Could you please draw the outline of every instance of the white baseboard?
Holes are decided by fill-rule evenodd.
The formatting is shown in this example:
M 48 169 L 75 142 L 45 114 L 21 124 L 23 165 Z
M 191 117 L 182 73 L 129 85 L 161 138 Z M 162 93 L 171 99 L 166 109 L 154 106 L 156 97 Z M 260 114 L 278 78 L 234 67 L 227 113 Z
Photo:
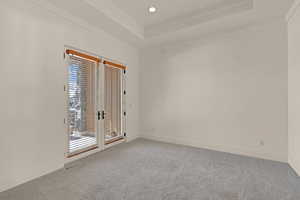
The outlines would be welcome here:
M 264 159 L 277 161 L 286 163 L 287 161 L 280 159 L 273 155 L 267 155 L 262 153 L 256 152 L 250 152 L 250 151 L 233 148 L 224 147 L 220 146 L 214 146 L 201 144 L 197 141 L 189 140 L 190 139 L 177 138 L 163 137 L 159 136 L 147 135 L 136 135 L 131 137 L 127 138 L 127 142 L 128 142 L 141 138 L 147 139 L 164 142 L 177 144 L 195 147 L 208 149 L 223 152 L 247 156 Z M 22 181 L 15 185 L 8 185 L 1 187 L 0 188 L 0 192 L 2 192 L 15 187 L 22 184 L 40 177 L 54 172 L 63 168 L 63 166 L 60 167 L 52 170 L 51 170 L 39 175 Z M 290 159 L 289 162 L 290 166 L 296 171 L 296 173 L 300 174 L 300 163 L 298 166 L 296 162 L 296 161 Z M 95 153 L 97 152 L 93 152 L 91 153 Z
M 127 138 L 127 142 L 130 142 L 139 138 L 139 136 L 137 135 L 132 136 Z
M 288 162 L 291 167 L 299 177 L 300 173 L 300 163 L 298 162 L 290 156 L 289 158 L 289 162 Z
M 217 146 L 202 144 L 195 140 L 187 138 L 174 138 L 158 136 L 148 135 L 142 135 L 139 137 L 146 139 L 147 139 L 164 142 L 177 144 L 201 148 L 218 151 L 223 152 L 251 157 L 281 162 L 287 163 L 287 160 L 282 159 L 275 155 L 269 155 L 259 152 L 251 151 L 243 149 L 234 148 L 222 146 Z
M 9 184 L 0 186 L 0 193 L 14 188 L 31 181 L 44 176 L 52 173 L 56 171 L 60 170 L 64 168 L 63 166 L 58 166 L 60 167 L 57 167 L 53 169 L 43 172 L 38 175 L 23 179 L 24 180 L 18 181 L 18 183 L 13 184 Z
M 45 172 L 33 177 L 28 178 L 18 182 L 19 183 L 14 184 L 2 185 L 0 187 L 0 192 L 3 192 L 16 187 L 25 183 L 41 177 L 54 172 L 65 168 L 65 166 L 70 164 L 71 163 L 76 160 L 81 159 L 90 155 L 97 153 L 101 151 L 100 149 L 97 149 L 87 152 L 84 154 L 77 156 L 72 159 L 65 159 L 65 161 L 66 162 L 62 163 L 62 166 L 55 168 L 51 170 L 45 171 Z M 129 142 L 135 140 L 140 137 L 137 135 L 126 138 L 128 143 Z

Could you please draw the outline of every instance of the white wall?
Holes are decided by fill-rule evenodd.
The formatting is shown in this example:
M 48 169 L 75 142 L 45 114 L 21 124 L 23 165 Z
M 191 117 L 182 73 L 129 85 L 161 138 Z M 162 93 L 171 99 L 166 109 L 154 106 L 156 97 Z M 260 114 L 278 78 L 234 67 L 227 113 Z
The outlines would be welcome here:
M 279 20 L 262 24 L 211 36 L 202 39 L 158 46 L 143 51 L 141 62 L 140 110 L 141 122 L 141 131 L 143 137 L 229 152 L 287 162 L 287 37 L 285 20 Z
M 292 8 L 288 21 L 288 50 L 289 54 L 288 81 L 289 85 L 288 86 L 289 95 L 288 102 L 289 106 L 288 113 L 288 125 L 289 123 L 288 130 L 289 130 L 288 134 L 289 138 L 288 142 L 289 146 L 289 162 L 292 167 L 300 174 L 300 117 L 300 94 L 299 90 L 300 82 L 300 6 L 300 1 L 296 1 L 295 7 Z
M 0 24 L 1 28 L 0 35 L 0 91 L 1 101 L 0 108 L 1 112 L 0 119 L 1 128 L 0 151 L 0 191 L 4 190 L 44 174 L 63 167 L 66 139 L 63 121 L 65 107 L 63 87 L 66 76 L 63 56 L 64 45 L 69 45 L 123 62 L 129 65 L 127 86 L 128 90 L 127 102 L 129 106 L 128 115 L 128 135 L 130 140 L 138 135 L 139 126 L 138 73 L 138 53 L 137 49 L 112 37 L 108 34 L 101 31 L 96 32 L 92 29 L 80 26 L 41 8 L 35 6 L 27 1 L 7 1 L 0 2 Z M 13 2 L 18 2 L 15 6 Z

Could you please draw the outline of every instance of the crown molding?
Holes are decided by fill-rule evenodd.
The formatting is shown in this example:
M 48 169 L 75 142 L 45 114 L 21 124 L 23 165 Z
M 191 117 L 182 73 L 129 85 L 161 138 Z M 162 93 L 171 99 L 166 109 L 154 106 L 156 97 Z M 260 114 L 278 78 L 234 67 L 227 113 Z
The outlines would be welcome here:
M 263 15 L 257 11 L 257 7 L 263 7 L 264 14 L 266 8 L 260 5 L 254 4 L 253 0 L 243 0 L 238 3 L 224 5 L 213 8 L 204 12 L 193 13 L 182 18 L 183 21 L 179 22 L 179 24 L 171 24 L 172 21 L 168 21 L 169 27 L 151 27 L 155 30 L 146 30 L 145 34 L 141 34 L 138 36 L 116 21 L 116 19 L 110 19 L 108 15 L 93 6 L 96 0 L 64 0 L 64 6 L 60 6 L 59 0 L 50 1 L 48 0 L 11 0 L 11 2 L 22 2 L 26 5 L 30 4 L 33 9 L 44 10 L 48 13 L 50 13 L 54 16 L 64 19 L 66 22 L 74 24 L 86 30 L 93 32 L 102 33 L 104 32 L 119 40 L 136 47 L 143 47 L 157 41 L 166 40 L 177 39 L 183 36 L 187 36 L 186 32 L 188 31 L 199 34 L 204 34 L 208 32 L 220 31 L 226 28 L 225 26 L 233 27 L 235 23 L 238 26 L 242 24 L 247 24 L 251 18 L 257 17 Z M 66 7 L 66 3 L 75 1 L 80 6 L 82 2 L 88 2 L 94 10 L 90 10 L 96 14 L 97 20 L 90 22 L 89 18 L 82 18 L 71 12 Z M 291 18 L 300 5 L 300 0 L 296 0 L 287 17 L 287 20 Z M 85 13 L 89 10 L 85 9 Z M 233 13 L 229 12 L 231 11 L 236 11 Z M 192 23 L 188 21 L 192 19 Z
M 292 6 L 288 12 L 286 16 L 286 21 L 289 22 L 293 17 L 298 9 L 299 9 L 300 5 L 300 0 L 295 0 L 295 1 Z
M 54 6 L 46 0 L 31 0 L 32 3 L 40 8 L 44 9 L 50 13 L 55 15 L 56 16 L 61 17 L 70 22 L 76 24 L 85 29 L 87 29 L 93 31 L 101 31 L 101 30 L 92 26 L 85 21 L 77 17 L 66 12 L 62 9 L 58 8 L 59 7 Z
M 34 6 L 30 8 L 33 8 L 42 9 L 49 13 L 50 13 L 55 16 L 62 18 L 68 22 L 75 24 L 86 30 L 88 30 L 94 32 L 101 33 L 105 32 L 120 40 L 129 44 L 139 47 L 141 42 L 144 38 L 139 35 L 136 34 L 122 26 L 114 20 L 109 18 L 109 16 L 104 16 L 109 20 L 111 20 L 111 26 L 110 26 L 106 24 L 101 27 L 100 25 L 98 26 L 88 23 L 88 21 L 77 16 L 72 14 L 64 9 L 52 4 L 51 1 L 45 0 L 27 0 L 26 3 L 30 3 Z M 96 10 L 100 13 L 98 9 Z M 109 27 L 114 27 L 114 29 L 112 28 Z
M 100 0 L 102 1 L 96 0 L 81 0 L 89 4 L 94 8 L 100 13 L 102 13 L 108 18 L 114 21 L 120 25 L 127 29 L 141 39 L 144 39 L 144 27 L 140 26 L 136 21 L 136 20 L 114 5 L 111 0 Z
M 236 1 L 232 3 L 224 3 L 214 6 L 210 8 L 206 8 L 196 12 L 193 12 L 183 16 L 179 16 L 165 21 L 158 24 L 154 24 L 146 27 L 145 30 L 145 37 L 150 38 L 171 32 L 173 32 L 191 27 L 196 25 L 208 23 L 208 22 L 228 16 L 247 11 L 254 9 L 254 4 L 253 0 L 243 0 L 241 1 Z
M 282 16 L 274 16 L 266 18 L 260 19 L 262 18 L 249 18 L 247 19 L 237 18 L 233 16 L 229 16 L 226 20 L 226 18 L 216 20 L 214 24 L 210 23 L 204 24 L 197 27 L 191 27 L 178 33 L 175 32 L 159 36 L 160 37 L 151 38 L 145 41 L 143 45 L 142 49 L 149 48 L 153 48 L 172 45 L 181 44 L 185 45 L 186 44 L 193 43 L 196 41 L 204 41 L 221 36 L 221 35 L 231 33 L 236 31 L 245 30 L 249 28 L 265 26 L 265 25 L 273 23 L 285 23 L 285 18 L 281 15 Z M 235 19 L 242 19 L 236 22 Z

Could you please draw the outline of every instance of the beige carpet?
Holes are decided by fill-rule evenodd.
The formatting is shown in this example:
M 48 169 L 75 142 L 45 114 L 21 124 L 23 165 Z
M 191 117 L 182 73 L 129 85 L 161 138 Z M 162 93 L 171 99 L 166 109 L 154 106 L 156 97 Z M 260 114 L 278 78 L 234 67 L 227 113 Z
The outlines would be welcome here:
M 212 151 L 139 139 L 132 142 L 120 145 L 72 164 L 71 168 L 59 171 L 30 182 L 8 191 L 0 194 L 0 200 L 125 200 L 300 200 L 300 179 L 296 177 L 294 173 L 287 164 Z

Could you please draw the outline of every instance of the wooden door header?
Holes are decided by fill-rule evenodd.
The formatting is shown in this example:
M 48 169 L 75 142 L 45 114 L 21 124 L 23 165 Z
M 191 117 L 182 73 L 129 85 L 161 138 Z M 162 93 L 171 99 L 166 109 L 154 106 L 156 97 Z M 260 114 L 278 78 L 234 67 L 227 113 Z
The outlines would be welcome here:
M 96 57 L 85 54 L 74 50 L 67 49 L 66 52 L 66 54 L 70 55 L 74 55 L 80 57 L 90 60 L 94 61 L 95 62 L 100 63 L 101 61 L 102 60 Z
M 67 49 L 66 52 L 66 54 L 71 55 L 73 55 L 83 58 L 90 60 L 91 60 L 97 63 L 101 63 L 102 61 L 100 58 L 96 57 L 83 53 L 73 50 L 69 49 Z M 118 68 L 126 70 L 127 68 L 126 66 L 119 64 L 117 64 L 113 62 L 105 60 L 103 60 L 103 65 L 104 64 L 109 65 L 109 66 Z

